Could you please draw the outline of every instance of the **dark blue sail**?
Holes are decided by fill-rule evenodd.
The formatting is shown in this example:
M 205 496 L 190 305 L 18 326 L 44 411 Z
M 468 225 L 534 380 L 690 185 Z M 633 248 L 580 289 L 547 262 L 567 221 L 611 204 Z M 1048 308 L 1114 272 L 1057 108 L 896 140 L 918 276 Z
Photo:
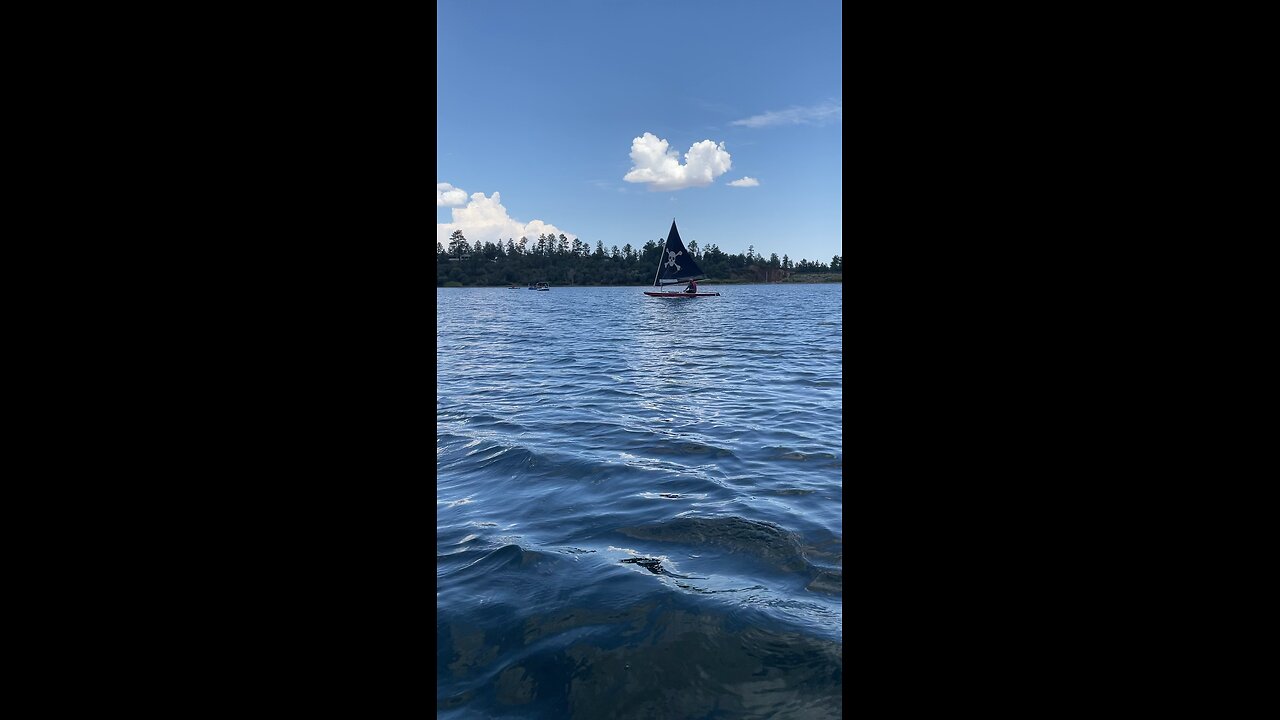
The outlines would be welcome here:
M 704 274 L 685 247 L 680 237 L 674 219 L 662 254 L 658 272 L 655 277 L 655 286 L 684 282 L 693 279 L 702 279 Z

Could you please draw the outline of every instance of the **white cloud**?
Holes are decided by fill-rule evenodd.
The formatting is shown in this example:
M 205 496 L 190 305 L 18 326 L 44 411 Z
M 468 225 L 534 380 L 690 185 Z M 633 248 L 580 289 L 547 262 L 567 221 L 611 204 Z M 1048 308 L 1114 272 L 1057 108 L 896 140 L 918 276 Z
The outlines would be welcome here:
M 437 183 L 437 207 L 457 207 L 465 204 L 467 195 L 461 188 L 454 188 L 450 183 Z
M 473 193 L 465 206 L 452 209 L 452 223 L 437 223 L 437 241 L 447 247 L 450 235 L 457 229 L 461 229 L 468 242 L 504 242 L 510 238 L 517 242 L 523 236 L 528 238 L 531 244 L 535 244 L 539 234 L 565 234 L 570 241 L 578 237 L 555 226 L 536 219 L 526 223 L 511 218 L 501 202 L 500 194 L 495 191 L 490 198 L 481 193 Z
M 794 106 L 788 109 L 780 111 L 772 111 L 735 121 L 730 124 L 751 127 L 761 127 L 794 124 L 812 124 L 817 125 L 831 121 L 838 122 L 842 120 L 842 102 L 829 101 L 821 104 L 807 107 Z
M 685 155 L 685 164 L 681 166 L 677 151 L 669 149 L 668 142 L 646 131 L 641 137 L 634 138 L 630 155 L 634 167 L 622 178 L 627 182 L 648 184 L 651 190 L 677 190 L 685 188 L 708 185 L 731 168 L 731 156 L 724 148 L 724 144 L 706 140 L 694 143 Z
M 738 187 L 752 187 L 759 186 L 759 182 L 757 179 L 745 176 L 742 178 L 728 183 L 729 186 Z

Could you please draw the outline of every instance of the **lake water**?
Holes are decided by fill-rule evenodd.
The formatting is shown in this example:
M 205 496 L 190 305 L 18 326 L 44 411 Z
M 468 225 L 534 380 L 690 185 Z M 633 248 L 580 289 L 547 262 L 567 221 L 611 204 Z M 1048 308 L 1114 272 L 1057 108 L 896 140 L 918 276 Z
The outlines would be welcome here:
M 437 710 L 441 718 L 835 718 L 841 715 L 842 579 L 841 284 L 699 286 L 722 297 L 671 300 L 645 297 L 640 288 L 437 289 Z

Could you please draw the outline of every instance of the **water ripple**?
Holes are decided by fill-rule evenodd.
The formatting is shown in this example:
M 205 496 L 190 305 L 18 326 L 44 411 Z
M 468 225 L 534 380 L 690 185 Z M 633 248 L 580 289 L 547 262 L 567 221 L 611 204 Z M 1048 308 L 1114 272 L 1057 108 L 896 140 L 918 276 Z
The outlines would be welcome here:
M 842 324 L 839 285 L 723 286 L 719 298 L 677 303 L 644 297 L 640 288 L 555 288 L 548 294 L 499 289 L 440 289 L 437 294 L 437 517 L 438 713 L 440 717 L 702 717 L 838 717 L 842 615 Z

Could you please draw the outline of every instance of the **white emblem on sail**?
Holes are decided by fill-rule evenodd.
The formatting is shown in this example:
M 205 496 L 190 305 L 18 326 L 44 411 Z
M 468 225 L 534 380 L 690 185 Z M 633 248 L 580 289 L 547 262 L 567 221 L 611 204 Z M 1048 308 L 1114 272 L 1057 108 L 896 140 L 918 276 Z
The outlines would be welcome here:
M 677 251 L 673 253 L 668 250 L 668 260 L 666 264 L 670 267 L 674 267 L 676 271 L 680 271 L 680 266 L 676 263 L 675 258 L 678 255 L 682 254 L 682 251 Z

